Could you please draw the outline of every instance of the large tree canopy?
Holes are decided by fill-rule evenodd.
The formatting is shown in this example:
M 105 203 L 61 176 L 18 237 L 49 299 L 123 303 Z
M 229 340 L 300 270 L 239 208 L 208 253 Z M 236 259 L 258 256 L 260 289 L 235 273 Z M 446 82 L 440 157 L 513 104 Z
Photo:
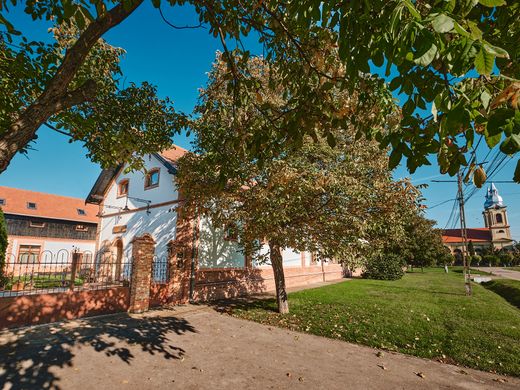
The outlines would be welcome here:
M 415 188 L 404 183 L 392 181 L 386 151 L 380 149 L 376 142 L 356 138 L 356 128 L 352 126 L 327 130 L 334 138 L 337 147 L 331 147 L 320 130 L 316 140 L 307 135 L 298 149 L 276 146 L 277 155 L 262 153 L 264 159 L 250 158 L 229 146 L 260 133 L 273 135 L 263 142 L 267 145 L 277 142 L 277 130 L 281 119 L 275 120 L 262 112 L 266 106 L 275 113 L 284 105 L 277 70 L 259 58 L 248 59 L 248 76 L 261 81 L 262 92 L 234 111 L 234 100 L 227 90 L 224 82 L 232 72 L 219 54 L 211 74 L 208 87 L 202 91 L 197 111 L 201 116 L 191 125 L 196 134 L 195 153 L 188 154 L 179 161 L 178 183 L 186 198 L 185 207 L 191 211 L 208 216 L 215 225 L 232 227 L 234 234 L 250 256 L 262 260 L 260 248 L 262 241 L 269 245 L 268 255 L 275 274 L 279 310 L 288 311 L 280 250 L 287 248 L 312 252 L 319 258 L 344 258 L 357 255 L 367 245 L 374 250 L 380 247 L 381 231 L 391 231 L 394 239 L 398 240 L 403 230 L 400 222 L 402 212 L 414 206 Z M 345 116 L 378 117 L 384 110 L 378 106 L 360 106 L 358 94 L 350 95 L 336 90 L 335 99 L 346 111 Z M 388 109 L 387 122 L 397 124 L 392 111 Z
M 462 165 L 470 165 L 470 173 L 479 161 L 472 152 L 477 137 L 484 137 L 489 146 L 499 145 L 504 154 L 515 155 L 520 148 L 519 77 L 520 6 L 519 2 L 500 0 L 427 0 L 321 1 L 315 0 L 281 1 L 269 0 L 247 2 L 235 0 L 193 1 L 177 0 L 152 0 L 154 6 L 192 5 L 210 34 L 221 39 L 231 73 L 227 82 L 237 107 L 262 86 L 256 81 L 243 76 L 250 51 L 241 45 L 241 38 L 248 35 L 258 36 L 266 59 L 277 66 L 283 87 L 285 107 L 278 114 L 277 142 L 300 146 L 306 136 L 315 137 L 318 131 L 333 145 L 335 141 L 330 129 L 354 124 L 360 134 L 392 147 L 390 166 L 396 166 L 404 155 L 412 172 L 420 165 L 429 163 L 426 157 L 435 153 L 442 172 L 455 174 Z M 125 20 L 141 4 L 143 0 L 102 1 L 98 0 L 47 0 L 35 1 L 1 0 L 0 22 L 3 26 L 0 63 L 2 71 L 2 95 L 16 95 L 3 100 L 0 109 L 0 170 L 4 170 L 15 153 L 25 149 L 41 124 L 56 121 L 76 138 L 86 142 L 96 160 L 107 165 L 118 159 L 129 158 L 127 150 L 132 148 L 139 154 L 162 145 L 164 137 L 183 126 L 183 117 L 172 118 L 169 104 L 156 98 L 153 88 L 138 88 L 128 91 L 110 90 L 108 95 L 89 63 L 104 33 Z M 389 134 L 362 118 L 344 117 L 333 96 L 335 89 L 354 91 L 382 82 L 378 76 L 369 79 L 366 74 L 383 72 L 391 79 L 390 86 L 405 96 L 400 127 Z M 76 43 L 49 47 L 40 43 L 26 43 L 10 22 L 7 6 L 24 2 L 26 12 L 35 19 L 51 19 L 60 26 L 74 22 L 79 28 Z M 242 145 L 246 153 L 253 155 L 264 148 L 265 134 L 259 133 Z M 96 145 L 110 145 L 116 138 L 111 126 L 125 130 L 131 142 L 113 146 L 108 150 L 96 149 Z M 158 114 L 166 114 L 168 130 L 158 130 L 160 115 L 153 116 L 149 122 L 142 114 L 147 104 Z M 101 125 L 108 112 L 115 113 L 114 106 L 123 113 L 108 126 Z M 368 103 L 375 97 L 361 93 L 358 101 Z M 417 110 L 430 109 L 431 115 L 416 115 Z M 113 69 L 105 77 L 117 79 L 117 69 Z M 231 52 L 227 45 L 234 40 L 239 42 Z M 515 180 L 520 181 L 520 163 L 515 171 Z M 475 184 L 480 185 L 482 175 L 478 173 Z M 335 65 L 338 52 L 342 66 Z

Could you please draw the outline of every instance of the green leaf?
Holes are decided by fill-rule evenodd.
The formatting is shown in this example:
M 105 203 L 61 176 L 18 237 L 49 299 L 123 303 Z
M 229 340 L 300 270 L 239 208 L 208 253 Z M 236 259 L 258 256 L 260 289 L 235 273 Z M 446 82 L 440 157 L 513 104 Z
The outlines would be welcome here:
M 476 69 L 479 74 L 484 75 L 488 75 L 492 72 L 494 64 L 495 56 L 486 51 L 482 46 L 475 58 L 474 63 Z
M 400 150 L 396 148 L 394 148 L 391 153 L 389 159 L 389 169 L 391 169 L 391 170 L 397 167 L 400 162 L 401 158 L 402 158 L 402 154 Z
M 432 43 L 431 47 L 423 54 L 419 57 L 413 61 L 417 64 L 425 67 L 429 65 L 434 59 L 436 55 L 438 50 L 436 45 Z
M 506 5 L 506 1 L 504 0 L 479 0 L 479 3 L 487 7 L 494 7 Z
M 471 37 L 470 36 L 470 33 L 463 28 L 459 23 L 455 22 L 454 21 L 454 26 L 455 30 L 458 34 L 467 38 Z
M 516 166 L 513 179 L 515 182 L 520 183 L 520 159 L 519 159 Z
M 403 0 L 404 3 L 408 9 L 411 15 L 415 18 L 420 20 L 421 19 L 421 15 L 420 14 L 410 0 Z
M 484 108 L 485 109 L 487 110 L 489 106 L 489 104 L 491 100 L 491 94 L 486 90 L 485 90 L 481 93 L 480 98 L 480 99 Z
M 510 59 L 509 55 L 507 51 L 499 47 L 492 45 L 488 43 L 484 43 L 483 47 L 486 51 L 487 52 L 492 54 L 500 58 L 505 58 Z
M 401 79 L 398 75 L 397 77 L 393 78 L 390 83 L 389 86 L 390 90 L 394 91 L 395 90 L 401 85 Z
M 446 115 L 446 129 L 449 134 L 454 135 L 458 134 L 461 131 L 466 128 L 469 124 L 470 119 L 468 111 L 464 107 L 462 103 L 458 103 L 458 104 L 454 106 L 452 110 L 449 111 Z
M 454 27 L 454 22 L 452 18 L 444 14 L 438 14 L 432 21 L 432 26 L 436 32 L 443 33 L 445 33 L 451 31 Z
M 500 146 L 500 150 L 504 153 L 510 155 L 512 155 L 519 151 L 520 151 L 520 135 L 514 134 L 511 135 L 504 140 Z
M 332 133 L 328 133 L 327 136 L 327 142 L 330 147 L 333 148 L 336 146 L 336 140 L 333 134 Z

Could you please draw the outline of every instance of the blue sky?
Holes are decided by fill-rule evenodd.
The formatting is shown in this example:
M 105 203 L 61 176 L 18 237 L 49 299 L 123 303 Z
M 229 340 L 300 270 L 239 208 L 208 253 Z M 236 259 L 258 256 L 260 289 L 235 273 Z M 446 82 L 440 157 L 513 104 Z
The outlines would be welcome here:
M 147 2 L 128 19 L 104 37 L 113 45 L 123 47 L 127 52 L 122 64 L 125 78 L 129 82 L 149 81 L 158 86 L 159 94 L 173 99 L 177 109 L 189 113 L 196 102 L 198 91 L 206 82 L 206 76 L 217 50 L 221 49 L 220 42 L 209 35 L 206 29 L 186 30 L 174 30 L 163 22 L 157 10 Z M 42 127 L 38 133 L 38 139 L 27 156 L 17 154 L 7 171 L 0 175 L 0 185 L 85 198 L 101 169 L 85 157 L 86 152 L 80 143 L 69 144 L 64 136 Z M 454 178 L 440 175 L 435 159 L 431 158 L 432 166 L 421 167 L 411 177 L 414 184 L 430 184 L 423 192 L 428 206 L 434 206 L 446 200 L 456 198 L 456 183 L 431 183 L 432 179 L 449 180 Z M 520 186 L 510 183 L 498 183 L 497 187 L 509 209 L 509 218 L 514 239 L 520 240 Z M 31 39 L 46 39 L 48 26 L 44 23 L 34 23 L 19 10 L 13 10 L 10 19 L 18 28 L 29 33 Z M 482 213 L 485 189 L 481 189 L 467 203 L 466 214 L 468 227 L 483 227 Z M 171 22 L 178 25 L 197 24 L 198 19 L 191 9 L 184 7 L 165 7 L 164 13 Z M 439 227 L 445 227 L 451 211 L 453 202 L 427 210 L 427 216 L 438 221 Z M 495 175 L 494 180 L 511 180 L 516 162 L 511 161 Z M 189 139 L 179 135 L 173 141 L 180 146 L 189 147 Z M 411 176 L 405 168 L 397 167 L 395 174 L 396 178 Z M 488 151 L 483 141 L 478 154 L 486 155 Z

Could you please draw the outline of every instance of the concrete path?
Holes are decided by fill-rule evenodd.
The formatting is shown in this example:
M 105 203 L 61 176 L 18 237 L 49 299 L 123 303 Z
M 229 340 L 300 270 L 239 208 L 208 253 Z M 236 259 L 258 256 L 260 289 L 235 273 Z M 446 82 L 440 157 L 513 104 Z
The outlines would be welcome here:
M 492 273 L 494 275 L 509 279 L 518 280 L 520 281 L 520 272 L 518 271 L 510 270 L 499 267 L 477 267 L 478 270 Z
M 385 353 L 379 358 L 375 349 L 266 326 L 238 319 L 219 313 L 207 306 L 187 306 L 179 309 L 148 312 L 145 316 L 114 315 L 0 332 L 0 387 L 4 389 L 147 389 L 415 389 L 520 389 L 520 380 L 393 353 Z

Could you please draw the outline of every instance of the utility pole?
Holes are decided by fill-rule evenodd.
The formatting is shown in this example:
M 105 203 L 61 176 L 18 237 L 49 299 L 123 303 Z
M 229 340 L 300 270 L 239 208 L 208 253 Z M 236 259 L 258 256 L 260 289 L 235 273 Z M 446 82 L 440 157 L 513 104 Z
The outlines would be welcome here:
M 467 251 L 467 235 L 465 215 L 464 206 L 464 198 L 462 186 L 462 175 L 459 169 L 457 177 L 458 186 L 458 190 L 459 212 L 460 218 L 461 234 L 463 249 L 462 251 L 463 269 L 464 278 L 466 295 L 471 296 L 472 294 L 471 280 L 470 269 L 466 255 Z

